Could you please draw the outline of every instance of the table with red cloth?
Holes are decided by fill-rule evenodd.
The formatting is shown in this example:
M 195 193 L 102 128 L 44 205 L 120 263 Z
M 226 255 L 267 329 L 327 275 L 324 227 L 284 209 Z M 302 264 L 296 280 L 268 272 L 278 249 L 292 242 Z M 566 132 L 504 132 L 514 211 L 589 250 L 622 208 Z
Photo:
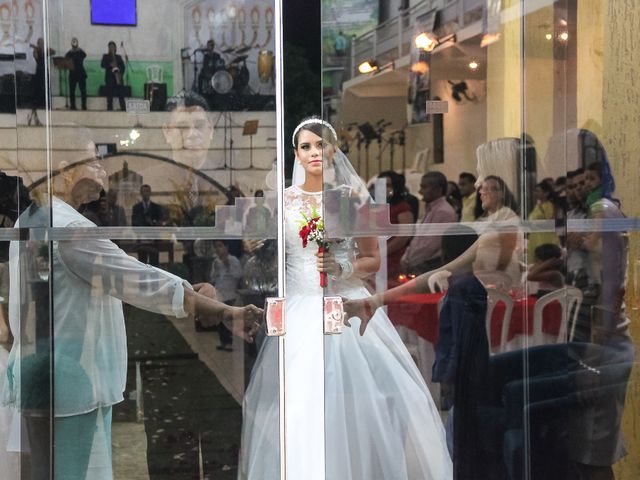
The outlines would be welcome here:
M 438 339 L 438 302 L 445 295 L 442 293 L 427 293 L 403 296 L 398 301 L 388 305 L 388 315 L 392 323 L 396 326 L 403 326 L 414 331 L 422 338 L 435 345 Z M 537 298 L 530 296 L 522 299 L 514 299 L 512 315 L 509 323 L 508 342 L 518 336 L 533 334 L 533 316 L 534 308 Z M 558 336 L 561 320 L 561 306 L 559 302 L 552 302 L 543 310 L 543 333 Z M 500 332 L 505 310 L 505 303 L 499 302 L 494 308 L 491 321 L 491 346 L 496 348 L 500 343 Z

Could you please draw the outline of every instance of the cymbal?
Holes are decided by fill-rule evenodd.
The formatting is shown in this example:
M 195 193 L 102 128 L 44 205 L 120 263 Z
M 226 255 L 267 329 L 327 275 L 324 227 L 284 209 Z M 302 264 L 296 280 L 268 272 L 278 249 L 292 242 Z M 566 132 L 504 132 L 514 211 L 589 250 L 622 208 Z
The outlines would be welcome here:
M 248 57 L 248 55 L 239 55 L 230 61 L 230 64 L 239 63 L 245 61 Z

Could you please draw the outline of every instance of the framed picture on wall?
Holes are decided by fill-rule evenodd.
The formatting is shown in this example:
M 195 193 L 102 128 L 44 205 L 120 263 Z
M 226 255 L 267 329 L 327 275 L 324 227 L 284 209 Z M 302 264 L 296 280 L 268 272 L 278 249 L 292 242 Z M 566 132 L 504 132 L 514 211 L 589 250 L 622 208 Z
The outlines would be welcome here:
M 136 0 L 91 0 L 91 24 L 96 25 L 123 26 L 137 26 L 137 9 Z

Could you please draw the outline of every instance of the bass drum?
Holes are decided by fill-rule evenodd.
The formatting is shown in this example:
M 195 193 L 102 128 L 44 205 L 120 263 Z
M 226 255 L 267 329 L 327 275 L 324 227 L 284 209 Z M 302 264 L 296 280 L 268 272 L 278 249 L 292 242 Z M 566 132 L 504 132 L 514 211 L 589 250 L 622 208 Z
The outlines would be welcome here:
M 263 50 L 259 52 L 258 59 L 258 75 L 261 83 L 268 83 L 269 81 L 274 79 L 274 62 L 275 58 L 273 52 L 269 50 Z
M 224 70 L 219 70 L 211 77 L 211 85 L 214 91 L 219 94 L 225 94 L 229 93 L 232 89 L 234 85 L 234 80 L 232 76 L 228 71 Z
M 235 63 L 231 64 L 227 67 L 227 71 L 233 79 L 233 89 L 240 93 L 248 86 L 250 79 L 249 72 L 245 62 Z

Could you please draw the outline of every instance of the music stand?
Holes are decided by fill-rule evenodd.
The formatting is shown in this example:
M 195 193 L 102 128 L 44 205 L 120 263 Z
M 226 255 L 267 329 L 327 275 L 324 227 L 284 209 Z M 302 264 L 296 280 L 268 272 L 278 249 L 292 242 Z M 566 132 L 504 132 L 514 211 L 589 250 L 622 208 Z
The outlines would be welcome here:
M 249 120 L 244 123 L 242 135 L 250 137 L 250 166 L 251 170 L 254 166 L 253 163 L 253 149 L 252 140 L 253 136 L 257 133 L 259 124 L 259 120 Z
M 369 148 L 371 141 L 378 139 L 379 135 L 378 133 L 369 122 L 357 125 L 360 132 L 365 142 L 365 177 L 368 182 L 369 176 Z
M 70 93 L 68 78 L 68 72 L 74 70 L 74 65 L 72 59 L 61 56 L 57 56 L 52 58 L 54 67 L 59 70 L 59 74 L 60 84 L 63 85 L 63 79 L 67 90 L 67 95 L 65 95 L 65 108 L 69 108 L 68 98 L 71 92 Z M 66 70 L 67 75 L 63 74 Z

